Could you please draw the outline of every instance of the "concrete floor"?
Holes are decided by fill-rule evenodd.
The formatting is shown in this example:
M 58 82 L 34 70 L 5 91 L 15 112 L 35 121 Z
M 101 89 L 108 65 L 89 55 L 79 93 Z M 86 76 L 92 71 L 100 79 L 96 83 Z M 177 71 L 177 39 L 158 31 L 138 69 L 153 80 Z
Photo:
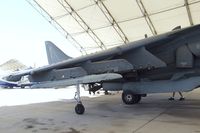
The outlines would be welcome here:
M 83 102 L 86 108 L 86 111 L 84 115 L 75 115 L 74 110 L 75 102 L 68 100 L 53 102 L 18 106 L 6 107 L 0 107 L 0 132 L 3 133 L 162 133 L 200 133 L 200 89 L 184 94 L 187 100 L 183 101 L 174 100 L 176 101 L 168 101 L 167 98 L 172 94 L 154 94 L 142 99 L 141 103 L 133 106 L 124 105 L 121 100 L 121 95 L 117 94 L 109 96 L 104 96 L 93 98 L 83 98 Z

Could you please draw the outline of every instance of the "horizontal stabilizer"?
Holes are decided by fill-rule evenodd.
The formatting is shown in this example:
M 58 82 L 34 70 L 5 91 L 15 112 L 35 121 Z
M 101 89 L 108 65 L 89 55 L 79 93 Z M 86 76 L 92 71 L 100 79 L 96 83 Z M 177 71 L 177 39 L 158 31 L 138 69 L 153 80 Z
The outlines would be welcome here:
M 48 81 L 44 82 L 36 83 L 32 86 L 30 87 L 33 88 L 48 88 L 59 87 L 63 87 L 79 84 L 95 83 L 98 82 L 111 80 L 123 78 L 122 77 L 120 74 L 112 73 L 106 73 L 106 74 L 90 75 L 85 76 L 76 78 L 63 80 L 53 81 Z

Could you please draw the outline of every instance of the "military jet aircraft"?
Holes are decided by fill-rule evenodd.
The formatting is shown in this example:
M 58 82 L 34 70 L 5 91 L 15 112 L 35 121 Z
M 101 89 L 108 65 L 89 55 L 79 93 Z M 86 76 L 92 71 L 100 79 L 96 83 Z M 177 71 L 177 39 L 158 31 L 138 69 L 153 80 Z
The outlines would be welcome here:
M 4 88 L 8 88 L 21 87 L 17 84 L 19 83 L 6 81 L 2 79 L 0 79 L 0 87 Z
M 0 87 L 5 88 L 11 89 L 14 88 L 22 88 L 29 87 L 33 85 L 32 83 L 27 83 L 13 82 L 5 80 L 0 78 Z
M 180 91 L 190 91 L 200 86 L 200 25 L 196 25 L 182 29 L 179 26 L 170 32 L 163 34 L 147 38 L 119 46 L 96 53 L 83 56 L 76 58 L 71 58 L 64 53 L 52 43 L 47 40 L 46 45 L 49 65 L 31 70 L 26 72 L 17 73 L 7 76 L 7 81 L 18 81 L 22 76 L 29 75 L 29 81 L 36 83 L 31 88 L 58 87 L 76 85 L 77 90 L 76 95 L 77 104 L 74 111 L 78 114 L 83 114 L 85 110 L 80 98 L 79 84 L 87 85 L 89 89 L 94 91 L 102 88 L 108 91 L 117 91 L 122 90 L 122 99 L 125 104 L 134 104 L 139 103 L 142 97 L 149 93 L 160 93 Z

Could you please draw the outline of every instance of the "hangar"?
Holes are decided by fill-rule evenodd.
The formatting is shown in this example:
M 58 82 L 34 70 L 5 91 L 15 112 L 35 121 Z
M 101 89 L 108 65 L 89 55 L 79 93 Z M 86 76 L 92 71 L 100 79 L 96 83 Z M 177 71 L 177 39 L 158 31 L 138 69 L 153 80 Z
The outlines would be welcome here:
M 90 0 L 59 0 L 55 1 L 34 0 L 36 1 L 26 0 L 35 8 L 56 28 L 69 40 L 70 40 L 83 55 L 102 50 L 143 38 L 146 36 L 154 36 L 171 30 L 177 26 L 186 27 L 190 25 L 198 24 L 200 21 L 199 13 L 200 1 L 194 0 L 167 0 L 169 1 L 163 0 L 126 0 L 122 1 L 116 0 L 101 0 L 96 1 Z M 184 133 L 193 132 L 200 133 L 199 97 L 200 91 L 191 92 L 187 97 L 191 100 L 180 103 L 176 101 L 170 103 L 166 100 L 168 96 L 164 94 L 153 98 L 151 97 L 138 106 L 127 107 L 123 108 L 124 105 L 119 102 L 117 96 L 111 96 L 89 100 L 87 105 L 89 114 L 82 117 L 77 117 L 76 115 L 72 115 L 72 103 L 58 102 L 38 104 L 25 106 L 5 107 L 1 108 L 0 112 L 1 116 L 0 127 L 2 132 L 60 132 L 64 133 L 79 132 L 107 132 L 111 133 L 118 132 L 124 132 L 143 133 L 148 132 L 152 133 L 157 132 L 180 132 Z
M 119 45 L 124 44 L 140 39 L 144 38 L 146 33 L 146 36 L 153 36 L 167 32 L 178 26 L 185 27 L 196 24 L 200 23 L 200 1 L 198 0 L 122 0 L 56 0 L 27 0 L 46 20 L 50 23 L 78 49 L 82 55 L 87 54 L 106 49 Z

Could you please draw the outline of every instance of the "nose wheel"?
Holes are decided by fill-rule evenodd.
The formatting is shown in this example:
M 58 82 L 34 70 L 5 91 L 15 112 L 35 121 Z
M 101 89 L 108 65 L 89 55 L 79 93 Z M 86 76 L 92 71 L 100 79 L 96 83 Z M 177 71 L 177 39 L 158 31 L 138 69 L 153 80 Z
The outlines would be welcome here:
M 135 104 L 139 103 L 141 99 L 141 95 L 132 93 L 130 90 L 125 90 L 126 91 L 123 91 L 122 96 L 122 100 L 125 104 L 132 105 L 130 104 Z
M 74 98 L 77 102 L 77 106 L 76 104 L 75 109 L 76 114 L 80 115 L 84 114 L 85 110 L 85 108 L 82 103 L 81 101 L 80 94 L 80 87 L 78 83 L 76 86 L 76 88 L 77 90 L 75 94 Z

